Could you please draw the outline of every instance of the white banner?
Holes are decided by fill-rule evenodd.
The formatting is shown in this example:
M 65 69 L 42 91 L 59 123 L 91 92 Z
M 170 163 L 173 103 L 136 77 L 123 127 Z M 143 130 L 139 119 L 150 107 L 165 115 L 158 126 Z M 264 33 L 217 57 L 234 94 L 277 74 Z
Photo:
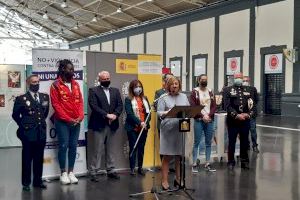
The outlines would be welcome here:
M 49 94 L 51 84 L 57 77 L 57 67 L 56 65 L 57 61 L 64 59 L 70 59 L 74 65 L 75 72 L 74 77 L 77 81 L 79 83 L 82 94 L 83 94 L 83 55 L 82 51 L 49 49 L 32 49 L 32 58 L 33 62 L 32 73 L 39 75 L 40 81 L 40 92 L 44 92 Z M 60 175 L 60 170 L 57 157 L 58 146 L 57 135 L 53 124 L 50 120 L 50 118 L 53 114 L 53 109 L 50 103 L 50 109 L 47 120 L 47 141 L 44 154 L 44 164 L 43 177 L 55 177 Z M 84 124 L 82 121 L 81 125 L 79 138 L 78 143 L 77 154 L 74 168 L 74 172 L 82 174 L 87 172 L 86 161 L 86 144 L 84 128 Z
M 241 57 L 230 57 L 232 58 L 227 58 L 226 63 L 227 63 L 226 67 L 227 71 L 226 70 L 226 75 L 232 75 L 236 73 L 241 72 Z
M 206 58 L 198 58 L 194 60 L 195 64 L 194 65 L 194 76 L 198 76 L 202 74 L 206 74 Z
M 283 60 L 283 56 L 280 52 L 280 54 L 269 54 L 265 55 L 265 74 L 282 73 L 282 66 Z

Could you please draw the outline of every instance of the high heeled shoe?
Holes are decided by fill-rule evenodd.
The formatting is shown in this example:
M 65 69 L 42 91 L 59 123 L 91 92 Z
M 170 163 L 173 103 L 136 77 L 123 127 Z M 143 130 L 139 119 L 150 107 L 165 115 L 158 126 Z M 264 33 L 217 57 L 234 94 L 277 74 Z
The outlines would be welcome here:
M 174 179 L 174 187 L 180 187 L 180 183 L 176 181 L 178 180 Z
M 170 190 L 170 187 L 165 188 L 161 183 L 161 187 L 163 191 L 167 191 Z

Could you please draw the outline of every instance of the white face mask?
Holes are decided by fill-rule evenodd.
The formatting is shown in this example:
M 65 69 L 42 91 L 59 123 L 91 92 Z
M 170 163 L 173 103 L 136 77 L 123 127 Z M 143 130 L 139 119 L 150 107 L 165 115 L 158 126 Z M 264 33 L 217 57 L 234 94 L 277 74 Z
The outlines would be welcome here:
M 136 96 L 139 96 L 142 92 L 142 90 L 143 92 L 142 87 L 136 87 L 136 89 L 135 87 L 133 91 Z
M 249 82 L 245 81 L 243 81 L 243 86 L 249 86 L 250 85 Z
M 234 80 L 234 85 L 239 86 L 241 86 L 243 82 L 241 78 L 237 78 L 235 79 Z

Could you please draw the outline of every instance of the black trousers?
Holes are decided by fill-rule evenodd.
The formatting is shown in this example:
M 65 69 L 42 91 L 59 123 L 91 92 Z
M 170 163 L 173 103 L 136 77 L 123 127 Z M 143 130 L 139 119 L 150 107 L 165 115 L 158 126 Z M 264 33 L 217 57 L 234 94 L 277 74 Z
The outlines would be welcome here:
M 139 133 L 140 132 L 132 131 L 128 131 L 127 133 L 129 144 L 130 149 L 129 156 L 130 168 L 133 169 L 135 168 L 136 159 L 136 155 L 137 153 L 138 163 L 138 167 L 141 168 L 142 168 L 144 155 L 144 147 L 146 142 L 147 136 L 147 131 L 144 130 L 142 134 L 135 150 L 133 153 L 132 157 L 130 157 L 130 155 L 133 150 L 135 144 L 137 140 Z
M 32 162 L 33 164 L 33 185 L 38 185 L 42 183 L 43 164 L 44 152 L 46 141 L 27 141 L 23 140 L 22 143 L 22 185 L 25 186 L 29 186 L 31 183 L 31 176 Z
M 235 123 L 228 123 L 228 137 L 229 141 L 228 150 L 228 164 L 235 165 L 235 159 L 234 159 L 236 140 L 238 135 L 239 135 L 240 143 L 240 158 L 242 163 L 249 163 L 248 148 L 249 142 L 249 138 L 250 121 L 248 120 L 244 121 L 240 121 Z

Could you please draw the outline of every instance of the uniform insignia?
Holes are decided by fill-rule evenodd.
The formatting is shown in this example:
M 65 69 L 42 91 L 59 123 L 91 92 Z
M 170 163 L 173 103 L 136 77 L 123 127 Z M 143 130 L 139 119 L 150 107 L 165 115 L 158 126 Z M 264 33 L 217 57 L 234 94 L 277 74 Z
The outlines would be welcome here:
M 248 92 L 244 92 L 242 93 L 246 96 L 249 96 L 251 94 Z
M 248 100 L 248 107 L 250 111 L 253 107 L 253 101 L 250 97 Z
M 30 104 L 30 101 L 27 100 L 26 103 L 27 106 L 30 106 L 31 102 Z
M 43 101 L 42 106 L 47 106 L 48 105 L 48 101 Z
M 31 111 L 28 113 L 31 115 L 34 113 Z
M 230 94 L 232 95 L 236 95 L 237 94 L 235 89 L 232 88 Z
M 26 101 L 26 97 L 24 95 L 23 100 Z

